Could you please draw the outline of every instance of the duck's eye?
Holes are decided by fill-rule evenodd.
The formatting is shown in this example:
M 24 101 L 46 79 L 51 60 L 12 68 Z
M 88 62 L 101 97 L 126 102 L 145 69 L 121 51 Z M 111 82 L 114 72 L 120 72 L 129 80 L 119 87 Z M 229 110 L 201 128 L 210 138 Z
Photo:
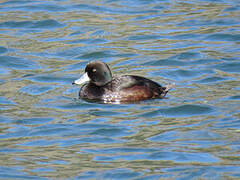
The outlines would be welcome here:
M 96 72 L 97 70 L 95 68 L 91 71 L 93 72 Z

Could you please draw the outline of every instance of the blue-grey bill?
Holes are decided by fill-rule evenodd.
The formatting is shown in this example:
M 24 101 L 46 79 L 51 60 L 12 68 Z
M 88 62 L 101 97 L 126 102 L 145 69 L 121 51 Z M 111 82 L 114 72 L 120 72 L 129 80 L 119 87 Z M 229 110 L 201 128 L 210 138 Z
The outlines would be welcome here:
M 90 79 L 87 74 L 88 73 L 84 73 L 79 79 L 75 80 L 72 84 L 78 84 L 79 85 L 90 81 Z

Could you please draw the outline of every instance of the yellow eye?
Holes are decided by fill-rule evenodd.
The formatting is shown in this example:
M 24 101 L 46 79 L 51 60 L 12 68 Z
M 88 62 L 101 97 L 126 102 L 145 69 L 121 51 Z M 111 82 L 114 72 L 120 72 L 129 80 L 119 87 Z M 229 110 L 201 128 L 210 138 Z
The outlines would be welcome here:
M 96 72 L 97 70 L 95 68 L 91 71 L 93 72 Z

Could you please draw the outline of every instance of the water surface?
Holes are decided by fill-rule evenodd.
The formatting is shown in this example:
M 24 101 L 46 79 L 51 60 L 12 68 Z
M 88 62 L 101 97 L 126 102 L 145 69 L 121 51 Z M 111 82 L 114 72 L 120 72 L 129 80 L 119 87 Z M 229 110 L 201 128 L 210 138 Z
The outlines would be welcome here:
M 26 0 L 22 1 L 0 1 L 0 8 L 0 133 L 0 178 L 5 179 L 114 179 L 193 179 L 240 179 L 239 153 L 240 149 L 240 75 L 240 31 L 240 3 L 236 0 L 228 1 L 224 0 L 160 1 L 129 0 L 105 1 L 35 1 Z M 114 74 L 133 74 L 147 77 L 164 85 L 175 83 L 176 87 L 170 91 L 166 99 L 156 99 L 137 103 L 120 105 L 91 103 L 78 99 L 79 86 L 71 86 L 72 81 L 80 77 L 87 63 L 92 60 L 100 60 L 109 64 Z

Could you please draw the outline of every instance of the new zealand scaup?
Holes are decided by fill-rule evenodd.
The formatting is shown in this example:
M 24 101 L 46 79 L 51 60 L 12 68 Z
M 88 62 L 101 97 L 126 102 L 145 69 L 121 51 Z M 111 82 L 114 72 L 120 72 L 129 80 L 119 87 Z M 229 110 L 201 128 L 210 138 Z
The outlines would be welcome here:
M 85 74 L 82 75 L 82 77 L 74 81 L 73 84 L 84 84 L 80 90 L 79 94 L 80 98 L 87 99 L 85 100 L 100 101 L 106 103 L 116 103 L 133 102 L 150 99 L 157 98 L 164 98 L 168 91 L 172 86 L 163 87 L 157 83 L 153 81 L 143 77 L 131 75 L 112 76 L 111 70 L 106 63 L 99 61 L 93 61 L 88 63 L 85 69 Z

